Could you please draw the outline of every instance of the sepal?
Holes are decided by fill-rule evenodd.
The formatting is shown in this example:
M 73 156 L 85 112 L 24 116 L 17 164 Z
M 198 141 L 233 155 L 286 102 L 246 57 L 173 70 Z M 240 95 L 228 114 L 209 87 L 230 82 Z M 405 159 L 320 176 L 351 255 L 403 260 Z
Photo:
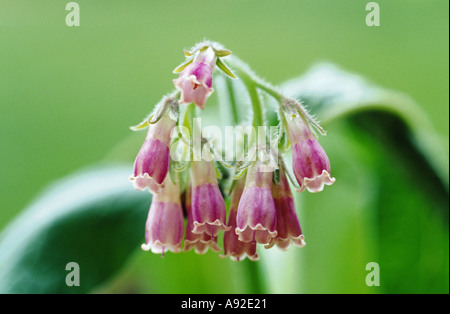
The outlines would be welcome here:
M 194 58 L 195 57 L 190 57 L 187 59 L 179 65 L 173 70 L 173 73 L 179 73 L 183 71 L 187 66 L 193 62 Z
M 222 71 L 228 76 L 234 79 L 238 79 L 237 78 L 234 74 L 223 61 L 219 58 L 217 58 L 216 64 L 218 68 Z
M 230 55 L 233 53 L 230 50 L 224 49 L 217 50 L 213 48 L 217 57 L 225 57 Z

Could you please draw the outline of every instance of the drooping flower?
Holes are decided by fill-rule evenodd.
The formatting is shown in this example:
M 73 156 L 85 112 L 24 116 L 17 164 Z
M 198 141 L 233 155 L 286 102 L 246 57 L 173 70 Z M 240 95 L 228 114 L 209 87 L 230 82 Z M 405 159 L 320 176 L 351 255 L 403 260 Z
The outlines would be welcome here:
M 294 174 L 300 187 L 297 191 L 302 191 L 306 189 L 311 192 L 319 192 L 323 190 L 324 185 L 332 185 L 336 180 L 330 176 L 330 163 L 328 157 L 320 144 L 319 144 L 307 122 L 300 116 L 287 119 L 288 125 L 287 129 L 288 135 L 292 148 L 292 164 Z
M 216 238 L 220 230 L 226 230 L 230 229 L 226 225 L 226 213 L 225 202 L 218 186 L 215 166 L 212 161 L 200 160 L 202 161 L 193 161 L 191 164 L 192 188 L 192 209 L 193 227 L 192 232 L 195 234 L 206 234 L 212 238 Z
M 215 68 L 217 58 L 214 50 L 210 47 L 203 51 L 199 51 L 197 55 L 191 63 L 185 67 L 178 78 L 173 80 L 175 87 L 181 91 L 180 104 L 195 103 L 199 108 L 203 109 L 207 99 L 213 91 L 212 84 L 212 74 Z
M 273 172 L 261 171 L 264 166 L 261 162 L 257 161 L 248 169 L 244 190 L 239 202 L 236 219 L 236 226 L 235 231 L 238 236 L 240 241 L 247 242 L 267 244 L 277 235 L 276 226 L 276 215 L 275 204 L 271 192 Z
M 169 148 L 171 131 L 176 122 L 170 118 L 168 114 L 165 114 L 158 122 L 149 125 L 147 136 L 136 158 L 134 165 L 134 175 L 130 177 L 130 181 L 132 181 L 136 189 L 141 190 L 148 188 L 151 193 L 159 193 L 163 187 L 163 182 L 167 175 L 169 169 L 170 153 Z
M 180 189 L 179 184 L 174 184 L 169 175 L 164 182 L 164 187 L 159 193 L 154 195 L 150 208 L 146 224 L 145 241 L 141 248 L 146 251 L 150 250 L 154 253 L 162 254 L 163 255 L 165 251 L 180 252 L 181 248 L 184 231 L 184 220 L 180 196 Z
M 227 226 L 231 228 L 230 230 L 225 232 L 224 239 L 224 253 L 221 257 L 229 256 L 232 260 L 237 261 L 244 260 L 247 256 L 250 260 L 255 261 L 259 259 L 259 257 L 256 251 L 256 243 L 239 241 L 239 236 L 235 233 L 236 225 L 236 218 L 238 205 L 243 192 L 244 187 L 245 179 L 240 179 L 236 184 L 232 191 L 231 198 L 230 210 L 228 218 Z
M 185 196 L 184 207 L 186 209 L 187 217 L 186 233 L 184 241 L 184 251 L 188 251 L 194 249 L 197 254 L 202 254 L 206 253 L 209 248 L 215 252 L 219 252 L 220 248 L 217 243 L 217 238 L 213 238 L 206 233 L 196 234 L 191 231 L 194 229 L 194 222 L 192 214 L 191 198 L 192 194 L 192 190 L 190 186 L 186 190 Z
M 272 185 L 272 194 L 274 201 L 276 210 L 277 222 L 277 236 L 267 245 L 264 247 L 269 248 L 275 245 L 284 250 L 288 249 L 292 243 L 297 246 L 302 247 L 306 245 L 295 209 L 294 199 L 293 198 L 286 175 L 283 169 L 280 169 L 280 181 L 278 185 Z

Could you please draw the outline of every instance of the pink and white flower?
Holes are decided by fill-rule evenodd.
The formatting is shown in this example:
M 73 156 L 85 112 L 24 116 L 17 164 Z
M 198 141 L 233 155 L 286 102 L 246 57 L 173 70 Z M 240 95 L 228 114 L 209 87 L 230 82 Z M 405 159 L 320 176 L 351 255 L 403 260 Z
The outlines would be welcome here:
M 154 195 L 150 208 L 146 224 L 145 241 L 141 248 L 146 251 L 150 250 L 154 253 L 163 255 L 165 251 L 180 252 L 181 248 L 184 231 L 184 220 L 180 197 L 180 188 L 178 184 L 174 184 L 169 176 L 164 181 L 164 187 L 160 193 Z
M 245 242 L 239 241 L 239 238 L 235 231 L 236 227 L 236 222 L 237 210 L 239 203 L 241 197 L 243 192 L 244 187 L 245 179 L 240 179 L 236 184 L 232 191 L 231 198 L 230 210 L 228 218 L 227 226 L 231 228 L 230 230 L 225 232 L 224 239 L 224 253 L 221 257 L 229 256 L 232 260 L 237 261 L 244 260 L 247 256 L 250 260 L 255 261 L 259 259 L 259 257 L 256 251 L 257 247 L 256 242 Z
M 206 234 L 211 238 L 216 238 L 220 230 L 230 230 L 226 225 L 226 212 L 225 203 L 217 182 L 216 171 L 214 163 L 211 161 L 203 161 L 193 161 L 191 164 L 192 186 L 192 209 L 193 227 L 192 232 L 195 234 Z
M 267 245 L 264 247 L 269 248 L 275 245 L 284 250 L 288 249 L 292 243 L 297 246 L 303 247 L 306 245 L 300 224 L 295 209 L 294 200 L 292 194 L 286 175 L 282 169 L 280 171 L 280 181 L 278 185 L 272 185 L 272 194 L 275 204 L 277 219 L 277 236 Z
M 288 123 L 287 131 L 292 148 L 292 164 L 294 174 L 300 187 L 297 191 L 302 191 L 306 189 L 311 192 L 318 192 L 322 191 L 325 185 L 332 185 L 335 181 L 335 179 L 331 177 L 330 164 L 328 157 L 324 150 L 318 142 L 306 121 L 302 117 L 298 116 L 291 119 L 287 119 Z
M 170 153 L 169 147 L 170 143 L 170 136 L 172 128 L 174 127 L 176 122 L 173 120 L 166 114 L 157 123 L 149 125 L 147 136 L 136 158 L 134 165 L 134 174 L 130 178 L 137 190 L 143 190 L 147 187 L 151 193 L 159 193 L 164 186 L 163 182 L 167 175 L 169 169 Z
M 217 243 L 217 238 L 213 238 L 206 233 L 197 234 L 192 232 L 194 228 L 194 222 L 192 214 L 192 206 L 191 201 L 192 191 L 190 186 L 186 189 L 184 207 L 186 209 L 187 217 L 186 233 L 184 243 L 184 251 L 188 251 L 194 249 L 197 254 L 202 254 L 206 253 L 209 248 L 213 251 L 218 252 L 221 250 Z
M 181 91 L 180 104 L 184 104 L 195 103 L 199 108 L 203 109 L 208 97 L 210 96 L 213 91 L 212 84 L 212 74 L 215 68 L 217 58 L 214 51 L 210 46 L 204 51 L 200 51 L 193 61 L 181 72 L 179 77 L 173 80 L 175 87 Z
M 238 206 L 236 220 L 236 226 L 235 231 L 238 236 L 240 241 L 245 242 L 268 244 L 277 235 L 276 226 L 276 213 L 275 204 L 271 192 L 273 173 L 262 171 L 263 164 L 257 161 L 248 169 L 244 190 Z

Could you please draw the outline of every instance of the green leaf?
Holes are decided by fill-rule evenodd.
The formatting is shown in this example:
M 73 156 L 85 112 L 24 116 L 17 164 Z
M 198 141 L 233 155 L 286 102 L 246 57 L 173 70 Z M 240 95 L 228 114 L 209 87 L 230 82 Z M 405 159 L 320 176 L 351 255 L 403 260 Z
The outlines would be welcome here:
M 418 105 L 405 95 L 373 85 L 360 76 L 343 71 L 332 65 L 326 64 L 317 66 L 300 78 L 289 81 L 284 86 L 285 93 L 297 98 L 301 98 L 312 112 L 320 117 L 329 130 L 328 136 L 319 138 L 329 157 L 332 167 L 332 174 L 338 182 L 318 195 L 308 194 L 297 195 L 297 207 L 308 245 L 301 251 L 278 256 L 268 253 L 261 256 L 266 268 L 271 268 L 270 263 L 277 265 L 277 269 L 284 269 L 300 263 L 304 267 L 295 274 L 281 278 L 284 274 L 275 271 L 268 275 L 273 292 L 301 291 L 311 293 L 360 293 L 364 292 L 405 293 L 448 293 L 449 280 L 448 253 L 448 152 L 426 116 Z M 369 288 L 365 284 L 365 264 L 372 261 L 380 263 L 382 286 Z
M 93 168 L 71 176 L 55 183 L 48 189 L 3 232 L 0 238 L 0 293 L 87 293 L 102 284 L 118 271 L 143 241 L 145 221 L 151 199 L 151 194 L 134 190 L 128 179 L 131 170 L 130 167 L 116 166 Z M 80 268 L 80 286 L 68 287 L 65 282 L 66 276 L 71 271 L 65 271 L 68 262 L 77 262 Z
M 292 247 L 286 252 L 275 249 L 261 250 L 261 262 L 269 281 L 270 293 L 290 293 L 294 291 L 298 293 L 368 293 L 380 291 L 380 289 L 370 289 L 365 284 L 365 264 L 370 261 L 376 261 L 375 238 L 375 226 L 372 222 L 374 214 L 373 210 L 373 187 L 375 183 L 371 167 L 357 143 L 350 141 L 337 130 L 325 137 L 322 144 L 326 150 L 332 164 L 332 173 L 336 178 L 336 183 L 332 186 L 328 186 L 320 193 L 294 192 L 295 202 L 297 212 L 307 244 L 304 248 Z M 291 164 L 290 154 L 286 154 L 286 164 Z

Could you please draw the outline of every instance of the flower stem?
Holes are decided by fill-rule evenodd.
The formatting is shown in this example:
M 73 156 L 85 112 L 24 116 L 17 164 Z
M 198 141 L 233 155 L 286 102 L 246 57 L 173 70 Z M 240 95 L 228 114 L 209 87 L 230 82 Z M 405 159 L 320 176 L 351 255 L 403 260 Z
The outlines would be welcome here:
M 247 89 L 249 94 L 252 106 L 253 112 L 253 120 L 252 125 L 256 128 L 264 125 L 264 118 L 262 105 L 257 89 L 258 85 L 257 80 L 257 76 L 249 69 L 247 65 L 238 59 L 239 58 L 234 57 L 229 59 L 236 73 L 240 78 Z
M 196 115 L 195 109 L 196 110 L 195 104 L 194 103 L 190 103 L 186 109 L 184 117 L 183 124 L 182 125 L 186 127 L 192 135 L 193 128 L 193 124 L 192 126 L 193 121 L 193 117 L 194 119 Z
M 248 147 L 253 147 L 254 145 L 258 145 L 261 141 L 265 142 L 267 140 L 259 137 L 264 134 L 258 132 L 260 127 L 265 125 L 262 104 L 259 96 L 258 91 L 254 82 L 250 76 L 243 75 L 241 74 L 240 76 L 243 82 L 246 87 L 250 97 L 252 107 L 253 115 L 253 119 L 252 124 L 256 132 L 256 137 L 249 137 Z
M 266 83 L 260 80 L 258 80 L 255 82 L 257 87 L 265 92 L 274 98 L 280 104 L 282 103 L 285 98 L 284 96 L 273 87 Z
M 233 124 L 239 124 L 240 122 L 239 114 L 236 102 L 235 93 L 232 82 L 229 78 L 225 78 L 226 86 L 228 93 L 229 100 L 231 109 Z
M 264 125 L 264 121 L 263 112 L 261 101 L 256 88 L 255 84 L 246 80 L 244 80 L 244 84 L 245 84 L 248 90 L 251 101 L 253 112 L 253 121 L 252 123 L 255 128 L 259 127 Z
M 246 260 L 242 262 L 246 267 L 247 273 L 249 280 L 249 293 L 254 294 L 263 294 L 268 292 L 266 291 L 265 290 L 265 286 L 263 282 L 263 278 L 261 276 L 262 273 L 260 267 L 261 267 L 258 263 L 247 260 Z

